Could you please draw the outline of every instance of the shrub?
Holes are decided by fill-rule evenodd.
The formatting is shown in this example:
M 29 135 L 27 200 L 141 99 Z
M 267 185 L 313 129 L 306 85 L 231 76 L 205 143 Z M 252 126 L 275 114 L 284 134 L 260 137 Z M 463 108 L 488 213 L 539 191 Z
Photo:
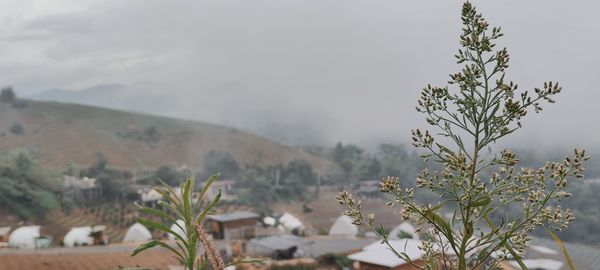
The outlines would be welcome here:
M 24 133 L 24 128 L 20 123 L 16 122 L 12 124 L 10 130 L 13 134 L 18 135 L 23 135 Z
M 12 104 L 15 100 L 16 99 L 16 95 L 12 87 L 9 87 L 11 86 L 3 88 L 0 92 L 0 102 Z

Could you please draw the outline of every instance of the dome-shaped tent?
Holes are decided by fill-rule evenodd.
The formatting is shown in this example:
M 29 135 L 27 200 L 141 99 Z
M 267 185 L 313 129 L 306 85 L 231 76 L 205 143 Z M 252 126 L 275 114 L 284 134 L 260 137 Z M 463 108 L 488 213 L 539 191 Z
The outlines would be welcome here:
M 153 238 L 149 230 L 143 225 L 139 223 L 135 223 L 128 229 L 123 239 L 123 242 L 140 242 L 147 241 Z
M 13 247 L 22 248 L 34 249 L 36 247 L 35 242 L 36 238 L 40 238 L 40 226 L 23 226 L 25 227 L 20 227 L 16 229 L 10 234 L 9 239 L 9 245 Z
M 392 239 L 399 239 L 408 238 L 416 240 L 419 240 L 419 235 L 418 235 L 414 226 L 407 222 L 403 222 L 392 230 L 389 234 L 389 238 Z
M 93 237 L 91 237 L 92 231 L 92 227 L 87 226 L 85 227 L 77 227 L 71 228 L 71 230 L 64 236 L 63 241 L 65 247 L 71 247 L 80 246 L 93 245 L 94 241 Z
M 290 214 L 286 212 L 278 219 L 278 221 L 280 225 L 278 226 L 280 230 L 287 232 L 291 232 L 295 230 L 301 230 L 303 227 L 303 223 L 297 218 L 291 214 Z
M 346 215 L 342 215 L 337 219 L 331 227 L 329 231 L 329 235 L 332 236 L 346 236 L 353 237 L 357 235 L 358 233 L 358 226 L 352 224 L 352 219 Z
M 179 219 L 176 222 L 176 224 L 172 224 L 170 228 L 173 232 L 185 238 L 185 235 L 186 233 L 184 229 L 185 227 L 185 223 L 183 220 Z M 177 238 L 176 236 L 172 234 L 168 234 L 168 239 L 171 240 L 176 240 Z

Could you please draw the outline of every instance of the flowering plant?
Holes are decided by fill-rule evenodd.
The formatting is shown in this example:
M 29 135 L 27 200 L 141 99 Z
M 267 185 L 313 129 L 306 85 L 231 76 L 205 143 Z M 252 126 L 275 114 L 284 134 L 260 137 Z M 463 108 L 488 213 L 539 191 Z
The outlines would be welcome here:
M 518 167 L 519 160 L 516 154 L 507 149 L 494 154 L 491 147 L 498 141 L 522 127 L 521 120 L 532 109 L 537 113 L 541 112 L 543 103 L 554 103 L 553 97 L 562 90 L 558 83 L 546 82 L 532 94 L 527 91 L 519 91 L 517 84 L 507 80 L 505 74 L 509 61 L 509 56 L 506 48 L 495 51 L 495 40 L 503 36 L 499 27 L 490 28 L 488 23 L 470 2 L 465 2 L 462 9 L 463 28 L 460 37 L 461 48 L 455 56 L 457 63 L 465 66 L 460 72 L 450 75 L 449 85 L 444 87 L 427 86 L 422 91 L 416 110 L 425 115 L 426 122 L 434 128 L 436 132 L 412 130 L 413 145 L 423 151 L 423 159 L 440 162 L 445 167 L 440 171 L 432 171 L 426 168 L 417 176 L 416 187 L 438 194 L 442 201 L 436 205 L 425 205 L 414 200 L 414 188 L 401 188 L 400 179 L 386 176 L 380 183 L 380 191 L 390 195 L 389 206 L 400 207 L 402 218 L 415 224 L 422 228 L 428 226 L 426 241 L 422 243 L 425 265 L 413 265 L 422 269 L 461 269 L 484 267 L 497 270 L 501 261 L 514 258 L 523 269 L 527 269 L 521 258 L 530 238 L 530 233 L 537 227 L 559 230 L 566 228 L 575 217 L 569 209 L 562 209 L 558 203 L 571 195 L 566 189 L 569 177 L 582 178 L 584 170 L 583 162 L 589 159 L 583 150 L 575 150 L 572 156 L 566 157 L 560 162 L 547 162 L 543 167 L 535 169 Z M 409 263 L 413 263 L 405 253 L 393 249 L 384 230 L 376 228 L 374 214 L 363 215 L 360 202 L 346 191 L 337 195 L 338 201 L 346 207 L 344 213 L 352 218 L 355 224 L 365 224 L 380 236 L 396 255 Z M 502 215 L 502 210 L 508 207 L 517 208 L 523 211 L 519 216 Z M 440 210 L 450 209 L 451 215 L 441 215 Z

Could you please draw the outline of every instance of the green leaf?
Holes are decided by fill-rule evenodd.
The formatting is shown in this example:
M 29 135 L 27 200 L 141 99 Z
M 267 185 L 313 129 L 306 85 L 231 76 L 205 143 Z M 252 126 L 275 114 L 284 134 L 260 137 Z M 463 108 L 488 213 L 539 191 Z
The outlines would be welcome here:
M 426 213 L 425 211 L 425 216 L 441 229 L 441 231 L 448 239 L 453 246 L 454 244 L 453 233 L 452 229 L 448 223 L 441 217 L 429 209 Z
M 206 183 L 204 184 L 202 189 L 200 193 L 199 194 L 198 202 L 197 204 L 199 205 L 204 197 L 206 193 L 212 184 L 218 179 L 219 175 L 220 174 L 214 174 L 206 180 Z
M 203 221 L 207 214 L 211 212 L 212 209 L 220 199 L 221 197 L 221 191 L 220 189 L 215 197 L 207 207 L 202 211 L 200 215 L 196 218 L 195 223 L 199 223 Z
M 139 246 L 132 252 L 131 256 L 134 256 L 146 250 L 156 247 L 162 247 L 167 249 L 174 253 L 179 259 L 184 260 L 185 260 L 185 257 L 178 251 L 169 245 L 161 241 L 157 240 L 153 240 Z
M 139 211 L 142 213 L 148 214 L 151 215 L 165 219 L 170 222 L 172 223 L 176 223 L 176 220 L 174 219 L 165 212 L 158 209 L 148 207 L 138 206 L 140 207 Z
M 472 201 L 469 207 L 476 207 L 485 206 L 491 203 L 491 199 L 490 195 L 487 195 L 486 193 L 486 195 L 482 197 L 475 201 Z
M 143 225 L 149 228 L 154 229 L 158 229 L 162 231 L 173 235 L 181 241 L 185 243 L 186 241 L 182 236 L 177 233 L 176 233 L 170 229 L 170 228 L 163 224 L 146 219 L 142 218 L 139 218 L 138 221 Z
M 522 260 L 514 250 L 511 245 L 509 240 L 508 239 L 508 235 L 506 235 L 500 244 L 504 246 L 518 263 L 522 270 L 528 270 L 527 266 L 526 266 Z M 486 215 L 484 215 L 484 219 L 488 225 L 493 231 L 497 231 L 498 229 L 491 219 Z
M 575 267 L 567 250 L 564 244 L 560 238 L 553 232 L 550 230 L 546 228 L 543 229 L 550 235 L 560 248 L 562 253 L 566 260 L 570 270 L 575 270 Z
M 166 183 L 161 180 L 159 180 L 162 185 L 164 189 L 162 190 L 159 188 L 155 188 L 155 190 L 162 194 L 167 194 L 165 197 L 169 199 L 169 201 L 173 203 L 173 204 L 177 204 L 181 205 L 182 203 L 180 199 L 175 195 L 177 194 L 173 188 Z M 166 190 L 169 193 L 164 192 Z M 160 191 L 164 191 L 161 192 Z

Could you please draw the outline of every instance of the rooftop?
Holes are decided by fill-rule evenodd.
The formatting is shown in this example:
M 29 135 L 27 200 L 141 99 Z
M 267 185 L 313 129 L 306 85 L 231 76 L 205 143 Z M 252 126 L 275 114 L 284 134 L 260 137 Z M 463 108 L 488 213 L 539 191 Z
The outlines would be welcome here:
M 212 220 L 213 220 L 221 222 L 226 222 L 230 221 L 246 219 L 257 218 L 259 217 L 259 215 L 253 212 L 245 211 L 238 211 L 234 212 L 217 215 L 213 215 L 208 217 Z
M 314 241 L 304 238 L 292 235 L 286 235 L 281 235 L 271 236 L 263 238 L 251 240 L 249 244 L 252 245 L 257 245 L 267 249 L 276 250 L 281 250 L 288 249 L 295 246 L 298 247 L 314 244 Z
M 360 252 L 349 255 L 348 258 L 352 260 L 362 262 L 388 267 L 393 268 L 404 264 L 407 262 L 398 257 L 391 251 L 387 245 L 377 241 L 367 246 Z M 409 239 L 403 239 L 399 240 L 390 240 L 389 243 L 394 249 L 400 253 L 405 252 L 412 261 L 419 260 L 424 253 L 420 248 L 419 250 L 420 241 Z

